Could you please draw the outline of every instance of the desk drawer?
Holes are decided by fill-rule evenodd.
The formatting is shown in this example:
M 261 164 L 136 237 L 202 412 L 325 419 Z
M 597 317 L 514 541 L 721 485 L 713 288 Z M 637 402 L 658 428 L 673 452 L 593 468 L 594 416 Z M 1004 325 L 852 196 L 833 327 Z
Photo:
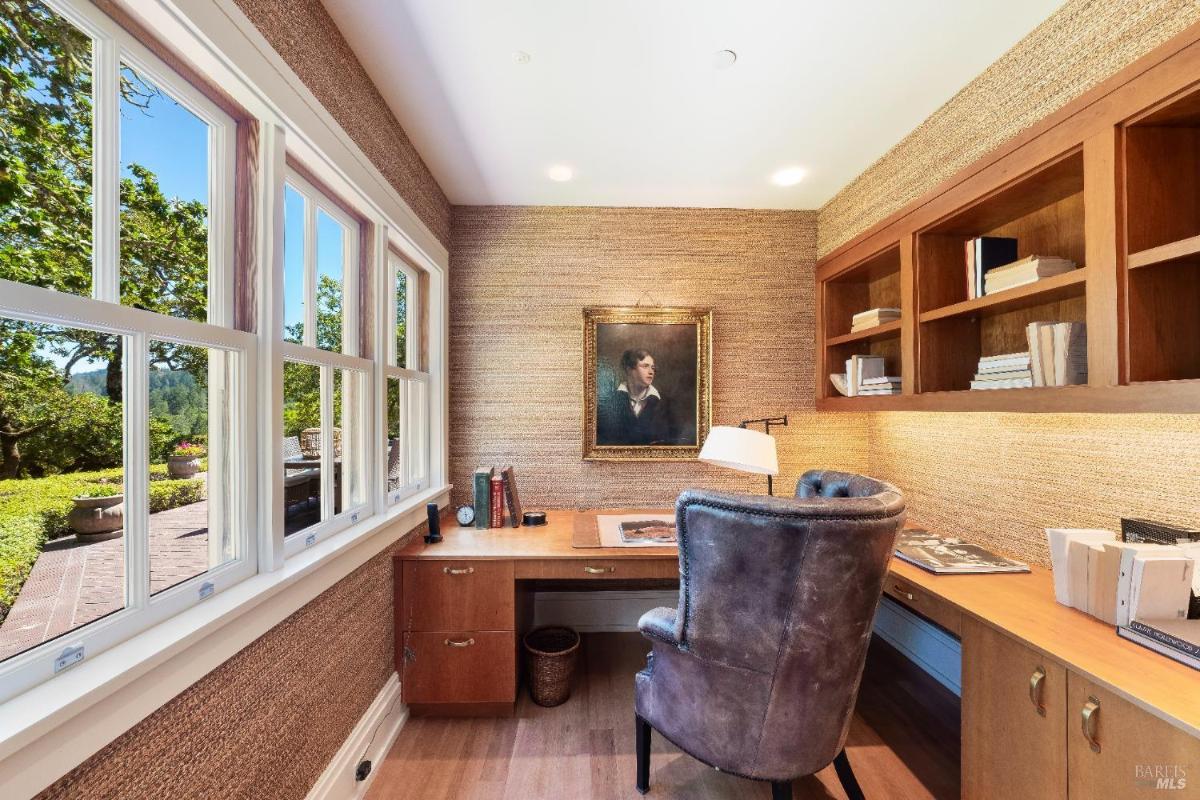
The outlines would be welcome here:
M 516 697 L 516 632 L 476 631 L 443 631 L 439 632 L 411 632 L 404 634 L 404 670 L 402 680 L 402 696 L 405 703 L 476 703 L 513 702 Z
M 522 579 L 612 580 L 654 578 L 679 578 L 678 561 L 674 556 L 668 559 L 567 559 L 521 560 L 515 563 L 515 578 Z
M 886 579 L 884 590 L 887 595 L 908 608 L 936 623 L 957 636 L 961 637 L 961 611 L 907 580 L 889 574 Z
M 404 631 L 484 630 L 489 631 L 515 631 L 515 587 L 512 561 L 457 560 L 404 561 L 403 581 Z

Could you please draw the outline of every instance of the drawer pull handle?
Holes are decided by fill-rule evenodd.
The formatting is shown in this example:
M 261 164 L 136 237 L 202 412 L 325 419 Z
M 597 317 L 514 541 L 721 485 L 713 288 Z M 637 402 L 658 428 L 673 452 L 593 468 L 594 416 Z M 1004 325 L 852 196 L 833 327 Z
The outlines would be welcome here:
M 614 573 L 616 568 L 612 566 L 604 567 L 596 567 L 588 565 L 583 568 L 586 574 L 599 574 Z
M 894 591 L 899 595 L 909 601 L 914 601 L 914 595 L 910 592 L 904 589 L 904 587 L 900 584 L 895 584 Z
M 472 646 L 475 642 L 474 638 L 469 638 L 465 640 L 457 640 L 445 639 L 445 645 L 450 647 L 461 648 Z
M 1097 738 L 1097 730 L 1100 702 L 1095 696 L 1089 696 L 1088 701 L 1083 705 L 1081 716 L 1081 725 L 1083 734 L 1093 752 L 1101 753 L 1101 746 Z
M 1029 697 L 1036 709 L 1038 714 L 1042 716 L 1046 716 L 1046 709 L 1043 703 L 1044 682 L 1046 677 L 1046 673 L 1043 667 L 1038 666 L 1030 677 L 1029 686 Z
M 469 575 L 474 573 L 474 567 L 459 568 L 443 567 L 443 573 L 449 575 Z

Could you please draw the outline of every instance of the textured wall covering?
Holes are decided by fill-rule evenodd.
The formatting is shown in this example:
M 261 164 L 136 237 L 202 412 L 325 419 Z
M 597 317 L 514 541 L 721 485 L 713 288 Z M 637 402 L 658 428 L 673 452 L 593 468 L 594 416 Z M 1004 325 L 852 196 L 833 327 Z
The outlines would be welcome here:
M 1081 414 L 1075 415 L 940 413 L 895 412 L 872 415 L 870 430 L 870 471 L 904 488 L 912 518 L 939 531 L 960 535 L 1043 565 L 1049 565 L 1044 527 L 1096 527 L 1118 530 L 1121 516 L 1141 516 L 1200 527 L 1200 481 L 1195 454 L 1200 450 L 1200 415 Z
M 303 798 L 393 671 L 391 564 L 391 549 L 373 558 L 44 791 L 38 799 L 101 798 L 112 800 L 191 798 L 263 800 Z
M 826 254 L 927 191 L 1193 23 L 1200 19 L 1200 4 L 1192 0 L 1067 0 L 1063 6 L 828 202 L 819 213 L 819 252 Z
M 730 424 L 745 418 L 792 413 L 792 426 L 780 430 L 781 486 L 790 489 L 800 471 L 813 466 L 865 467 L 865 419 L 856 415 L 816 415 L 813 410 L 815 212 L 667 209 L 455 207 L 451 248 L 450 471 L 458 503 L 469 499 L 472 470 L 481 465 L 514 463 L 523 502 L 528 507 L 588 507 L 672 504 L 679 491 L 690 484 L 762 492 L 764 480 L 694 462 L 610 463 L 582 462 L 582 310 L 584 306 L 655 304 L 713 308 L 713 424 Z
M 284 60 L 444 245 L 449 241 L 450 203 L 399 123 L 319 0 L 234 0 Z

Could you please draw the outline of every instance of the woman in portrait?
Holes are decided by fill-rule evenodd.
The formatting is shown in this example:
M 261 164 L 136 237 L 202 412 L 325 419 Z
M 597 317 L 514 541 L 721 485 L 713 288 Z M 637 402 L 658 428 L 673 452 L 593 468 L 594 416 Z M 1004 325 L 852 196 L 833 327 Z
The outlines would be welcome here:
M 628 349 L 621 355 L 619 372 L 625 379 L 609 395 L 598 398 L 597 446 L 676 445 L 679 434 L 669 403 L 653 385 L 656 374 L 655 359 L 646 349 Z

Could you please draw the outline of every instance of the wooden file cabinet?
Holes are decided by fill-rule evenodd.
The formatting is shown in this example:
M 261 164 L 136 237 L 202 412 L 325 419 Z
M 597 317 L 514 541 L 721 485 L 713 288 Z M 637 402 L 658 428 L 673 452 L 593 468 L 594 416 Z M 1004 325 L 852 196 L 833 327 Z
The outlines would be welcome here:
M 513 561 L 425 560 L 399 562 L 398 599 L 400 618 L 397 664 L 402 667 L 402 698 L 415 713 L 451 712 L 468 705 L 485 709 L 491 704 L 504 704 L 510 709 L 516 697 L 517 642 Z
M 1085 677 L 979 621 L 967 618 L 963 623 L 962 746 L 962 797 L 967 800 L 1009 797 L 1025 800 L 1080 798 L 1087 800 L 1135 800 L 1139 798 L 1200 798 L 1200 741 Z

